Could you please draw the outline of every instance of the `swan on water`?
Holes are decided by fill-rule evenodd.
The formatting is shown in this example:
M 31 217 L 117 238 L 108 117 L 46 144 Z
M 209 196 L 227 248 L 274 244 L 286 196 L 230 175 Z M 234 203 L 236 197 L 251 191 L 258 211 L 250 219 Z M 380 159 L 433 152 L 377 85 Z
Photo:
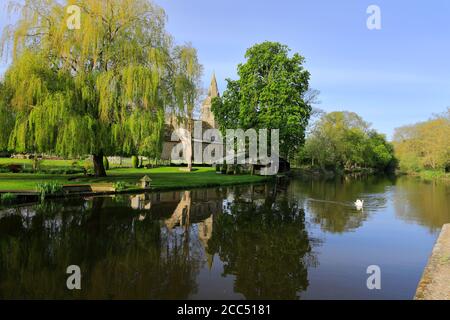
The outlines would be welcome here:
M 354 204 L 355 204 L 357 210 L 359 210 L 363 209 L 364 201 L 364 200 L 357 199 Z

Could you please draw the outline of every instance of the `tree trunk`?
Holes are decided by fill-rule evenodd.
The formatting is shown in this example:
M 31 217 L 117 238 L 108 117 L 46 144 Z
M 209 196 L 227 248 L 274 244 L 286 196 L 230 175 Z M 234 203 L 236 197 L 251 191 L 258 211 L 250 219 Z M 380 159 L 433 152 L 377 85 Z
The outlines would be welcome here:
M 93 160 L 95 176 L 98 177 L 106 177 L 106 171 L 104 167 L 103 160 L 103 158 L 104 156 L 102 152 L 96 155 L 93 155 Z

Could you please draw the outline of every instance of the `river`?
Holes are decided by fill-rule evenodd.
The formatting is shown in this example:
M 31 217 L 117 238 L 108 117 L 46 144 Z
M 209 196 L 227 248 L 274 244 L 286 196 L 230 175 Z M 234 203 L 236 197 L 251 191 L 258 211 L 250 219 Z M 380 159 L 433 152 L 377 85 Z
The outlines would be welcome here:
M 442 225 L 450 222 L 450 186 L 442 183 L 425 182 L 409 177 L 389 178 L 383 175 L 357 179 L 311 180 L 290 179 L 276 184 L 199 189 L 145 194 L 59 200 L 0 209 L 0 299 L 18 298 L 71 299 L 412 299 L 417 285 Z M 67 290 L 66 281 L 69 276 L 66 272 L 68 265 L 78 265 L 81 271 L 81 290 Z M 368 267 L 374 265 L 380 268 L 381 289 L 367 289 Z M 364 208 L 358 211 L 353 204 L 356 199 L 364 199 Z

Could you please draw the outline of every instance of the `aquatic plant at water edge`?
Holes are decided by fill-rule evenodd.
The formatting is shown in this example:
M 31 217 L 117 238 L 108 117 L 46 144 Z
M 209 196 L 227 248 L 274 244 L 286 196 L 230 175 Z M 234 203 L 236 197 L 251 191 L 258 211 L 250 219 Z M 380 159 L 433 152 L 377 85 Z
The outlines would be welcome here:
M 39 192 L 41 200 L 44 200 L 46 197 L 51 196 L 59 195 L 63 193 L 63 185 L 56 181 L 49 181 L 51 182 L 46 182 L 38 183 L 36 186 L 36 191 Z

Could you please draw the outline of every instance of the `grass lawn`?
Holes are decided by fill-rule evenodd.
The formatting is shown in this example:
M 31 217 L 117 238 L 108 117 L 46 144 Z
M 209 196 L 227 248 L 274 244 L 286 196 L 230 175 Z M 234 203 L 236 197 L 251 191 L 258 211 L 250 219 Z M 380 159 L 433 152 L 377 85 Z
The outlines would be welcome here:
M 136 188 L 139 181 L 144 175 L 148 175 L 152 180 L 152 189 L 159 190 L 198 187 L 205 187 L 246 183 L 256 183 L 266 181 L 268 177 L 245 175 L 225 175 L 217 174 L 214 168 L 208 167 L 195 168 L 196 170 L 192 172 L 183 172 L 177 167 L 162 167 L 151 169 L 115 168 L 107 171 L 108 176 L 103 178 L 98 178 L 80 175 L 31 174 L 25 173 L 0 173 L 0 190 L 34 191 L 37 183 L 47 181 L 57 181 L 63 184 L 99 184 L 119 182 L 124 182 L 129 189 Z M 68 165 L 60 160 L 49 160 L 47 165 L 51 165 L 55 161 L 55 166 L 59 164 L 63 166 Z M 17 160 L 10 163 L 19 163 Z
M 71 167 L 73 163 L 77 163 L 78 166 L 84 166 L 86 162 L 85 160 L 40 160 L 40 166 L 43 167 L 56 169 L 61 168 L 66 168 Z M 0 158 L 0 166 L 4 166 L 6 165 L 13 164 L 24 165 L 28 167 L 32 167 L 33 160 L 29 159 L 24 159 L 4 158 Z M 125 158 L 124 156 L 122 166 L 131 166 L 131 158 Z M 116 164 L 110 163 L 110 167 L 116 167 Z M 91 164 L 91 161 L 88 162 Z

